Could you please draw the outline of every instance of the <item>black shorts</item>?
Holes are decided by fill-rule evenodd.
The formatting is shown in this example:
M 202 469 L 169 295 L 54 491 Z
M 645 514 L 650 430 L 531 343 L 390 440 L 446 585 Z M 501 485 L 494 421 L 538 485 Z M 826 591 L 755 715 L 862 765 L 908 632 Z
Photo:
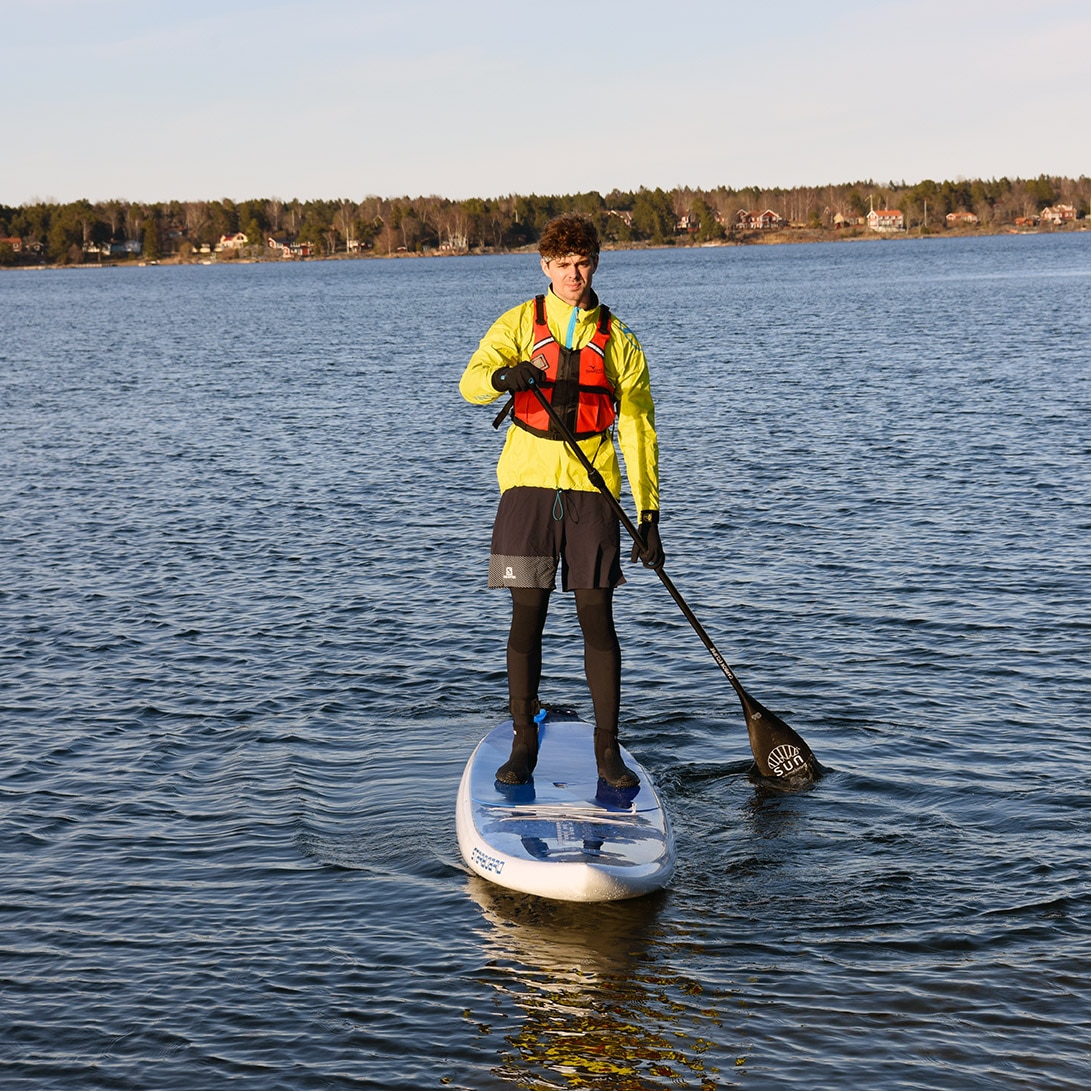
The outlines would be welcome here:
M 555 588 L 557 566 L 561 566 L 562 590 L 616 587 L 625 582 L 620 563 L 620 522 L 614 509 L 601 493 L 516 486 L 501 495 L 492 536 L 488 587 Z

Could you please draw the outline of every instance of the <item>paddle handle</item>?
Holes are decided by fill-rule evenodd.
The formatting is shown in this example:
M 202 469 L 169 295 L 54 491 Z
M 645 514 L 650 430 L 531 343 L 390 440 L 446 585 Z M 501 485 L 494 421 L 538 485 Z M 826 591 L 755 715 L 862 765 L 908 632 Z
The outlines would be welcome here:
M 607 485 L 600 472 L 596 469 L 567 426 L 537 385 L 532 385 L 531 389 L 572 452 L 582 464 L 592 484 L 606 497 L 624 527 L 636 543 L 642 547 L 645 543 L 637 527 Z M 733 671 L 664 569 L 660 565 L 655 572 L 739 696 L 745 710 L 748 700 L 748 696 Z

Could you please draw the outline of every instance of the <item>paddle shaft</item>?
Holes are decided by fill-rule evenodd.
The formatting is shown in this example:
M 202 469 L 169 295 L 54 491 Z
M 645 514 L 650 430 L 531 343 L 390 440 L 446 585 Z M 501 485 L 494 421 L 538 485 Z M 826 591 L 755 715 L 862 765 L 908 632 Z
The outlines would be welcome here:
M 609 488 L 602 476 L 582 449 L 576 439 L 540 388 L 536 383 L 531 389 L 570 449 L 584 467 L 592 484 L 606 497 L 625 528 L 636 543 L 643 548 L 645 544 L 637 527 Z M 654 570 L 659 578 L 735 690 L 746 708 L 748 697 L 739 680 L 673 582 L 661 566 Z

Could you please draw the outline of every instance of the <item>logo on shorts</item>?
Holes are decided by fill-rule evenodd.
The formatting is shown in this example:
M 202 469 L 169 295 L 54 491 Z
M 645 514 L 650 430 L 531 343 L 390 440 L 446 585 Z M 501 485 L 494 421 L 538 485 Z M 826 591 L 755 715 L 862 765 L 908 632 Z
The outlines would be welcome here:
M 514 579 L 515 575 L 512 566 L 506 566 L 504 573 L 504 579 Z

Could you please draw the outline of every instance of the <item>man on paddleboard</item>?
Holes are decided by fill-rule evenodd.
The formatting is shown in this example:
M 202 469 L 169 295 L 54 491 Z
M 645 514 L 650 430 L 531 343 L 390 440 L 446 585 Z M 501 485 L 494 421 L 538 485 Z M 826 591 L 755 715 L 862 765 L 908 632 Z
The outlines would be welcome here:
M 460 381 L 460 393 L 472 404 L 488 404 L 508 394 L 511 422 L 497 468 L 501 495 L 491 542 L 489 587 L 511 589 L 512 619 L 507 648 L 507 672 L 514 733 L 511 755 L 495 774 L 503 784 L 529 782 L 537 760 L 539 693 L 542 665 L 542 635 L 559 565 L 563 591 L 573 591 L 584 642 L 585 669 L 595 714 L 594 750 L 599 776 L 614 788 L 635 787 L 639 778 L 622 762 L 618 746 L 621 658 L 612 609 L 613 588 L 625 582 L 620 563 L 620 527 L 617 515 L 557 431 L 533 388 L 545 394 L 615 497 L 620 497 L 621 477 L 613 436 L 615 426 L 639 520 L 642 545 L 633 546 L 632 557 L 655 569 L 663 565 L 664 555 L 659 533 L 658 448 L 647 360 L 636 336 L 602 304 L 591 287 L 601 247 L 592 221 L 569 213 L 547 223 L 540 240 L 541 269 L 549 280 L 549 291 L 500 315 L 481 341 Z

